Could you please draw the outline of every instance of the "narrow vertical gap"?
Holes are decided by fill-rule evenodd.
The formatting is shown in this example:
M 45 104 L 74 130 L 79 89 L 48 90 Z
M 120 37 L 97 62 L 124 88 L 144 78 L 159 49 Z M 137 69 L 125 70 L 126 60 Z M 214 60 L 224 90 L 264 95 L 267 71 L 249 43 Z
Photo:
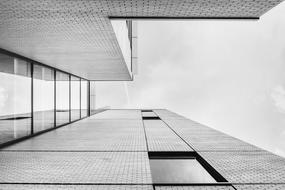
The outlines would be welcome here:
M 146 143 L 147 150 L 149 153 L 149 150 L 147 138 L 145 127 L 142 113 L 142 110 L 140 110 L 142 121 L 144 132 L 145 139 Z
M 81 83 L 82 81 L 80 77 L 80 92 L 79 96 L 80 106 L 79 110 L 80 108 L 80 118 L 82 118 L 82 117 L 81 108 L 82 110 L 81 105 L 82 107 L 81 102 Z
M 56 72 L 58 71 L 54 70 L 54 127 L 56 127 Z
M 34 102 L 33 103 L 34 99 L 34 97 L 33 99 L 34 93 L 34 75 L 33 77 L 34 73 L 34 65 L 33 63 L 29 63 L 31 64 L 31 134 L 35 133 L 34 132 L 34 104 L 33 106 Z
M 91 106 L 90 105 L 91 101 L 90 98 L 91 100 L 90 94 L 91 96 L 90 91 L 91 91 L 90 88 L 91 88 L 90 84 L 90 80 L 88 80 L 87 93 L 87 103 L 88 109 L 87 107 L 88 111 L 87 109 L 89 118 L 91 115 Z
M 71 75 L 69 75 L 69 124 L 71 121 Z

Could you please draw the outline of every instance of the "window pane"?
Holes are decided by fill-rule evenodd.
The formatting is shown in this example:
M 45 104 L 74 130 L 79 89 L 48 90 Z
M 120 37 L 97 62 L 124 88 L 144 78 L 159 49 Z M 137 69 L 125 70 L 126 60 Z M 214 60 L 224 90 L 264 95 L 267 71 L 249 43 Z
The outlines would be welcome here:
M 72 76 L 71 79 L 71 119 L 72 121 L 80 119 L 80 79 Z
M 69 122 L 69 75 L 66 74 L 61 72 L 56 72 L 56 126 L 61 125 Z
M 54 127 L 54 70 L 53 70 L 49 68 L 34 64 L 33 74 L 34 96 L 33 95 L 34 100 L 33 104 L 34 106 L 34 132 L 42 131 L 43 130 Z
M 162 184 L 164 183 L 175 184 L 200 183 L 216 183 L 215 179 L 204 169 L 196 159 L 150 159 L 150 165 L 152 176 L 153 182 L 155 183 Z
M 87 115 L 88 106 L 87 105 L 87 90 L 88 84 L 87 80 L 81 80 L 81 117 L 86 117 Z
M 96 109 L 95 104 L 96 97 L 95 94 L 96 96 L 95 89 L 95 81 L 90 81 L 90 110 L 91 114 L 95 114 L 96 113 Z
M 0 55 L 0 143 L 2 143 L 21 137 L 25 136 L 30 134 L 31 130 L 31 64 L 22 60 L 1 54 Z

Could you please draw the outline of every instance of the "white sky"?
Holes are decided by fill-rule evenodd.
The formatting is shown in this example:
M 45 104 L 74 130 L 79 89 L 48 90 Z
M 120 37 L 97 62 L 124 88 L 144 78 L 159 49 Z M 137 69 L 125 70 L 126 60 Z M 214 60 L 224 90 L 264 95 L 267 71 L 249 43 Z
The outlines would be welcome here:
M 165 108 L 258 146 L 285 157 L 285 1 L 282 4 L 268 12 L 258 21 L 145 21 L 139 23 L 138 36 L 139 75 L 135 76 L 134 82 L 97 82 L 97 106 L 110 106 L 114 108 Z

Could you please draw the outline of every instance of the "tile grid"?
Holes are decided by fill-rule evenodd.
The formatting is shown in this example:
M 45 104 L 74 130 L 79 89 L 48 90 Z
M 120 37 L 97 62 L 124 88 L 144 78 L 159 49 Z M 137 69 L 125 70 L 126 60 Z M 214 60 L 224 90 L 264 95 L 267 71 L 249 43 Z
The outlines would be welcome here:
M 144 133 L 141 119 L 133 119 L 136 117 L 141 117 L 134 113 L 130 121 L 126 118 L 122 120 L 109 120 L 106 118 L 102 121 L 102 116 L 98 115 L 85 120 L 48 133 L 43 136 L 37 137 L 25 142 L 19 143 L 17 145 L 5 148 L 4 151 L 18 150 L 25 151 L 63 151 L 61 152 L 73 150 L 73 152 L 80 151 L 87 151 L 91 152 L 98 151 L 102 152 L 105 151 L 115 152 L 122 151 L 126 152 L 131 151 L 138 152 L 147 151 Z M 127 111 L 124 115 L 128 115 Z M 119 114 L 122 111 L 118 110 Z M 108 115 L 107 113 L 102 115 Z
M 92 136 L 92 130 L 98 132 L 94 125 L 94 121 L 97 127 L 102 122 L 104 123 L 108 121 L 108 117 L 114 119 L 115 115 L 125 119 L 125 125 L 118 131 L 112 130 L 108 133 L 117 133 L 121 130 L 121 132 L 126 133 L 125 129 L 131 129 L 127 133 L 140 128 L 139 133 L 144 137 L 140 140 L 145 144 L 145 150 L 138 152 L 136 148 L 128 151 L 119 150 L 114 152 L 110 151 L 70 151 L 72 150 L 63 151 L 57 150 L 48 152 L 37 150 L 32 151 L 10 150 L 0 151 L 0 189 L 12 189 L 17 187 L 12 184 L 2 184 L 17 181 L 24 184 L 27 181 L 35 183 L 44 183 L 48 181 L 54 183 L 47 186 L 47 189 L 108 189 L 153 189 L 151 180 L 151 176 L 147 152 L 148 151 L 145 131 L 140 111 L 128 111 L 118 110 L 119 115 L 114 112 L 107 112 L 104 119 L 100 116 L 80 121 L 72 126 L 70 125 L 57 130 L 57 134 L 63 134 L 70 130 L 70 134 L 78 133 L 78 130 L 85 131 L 83 137 Z M 198 190 L 202 189 L 217 190 L 238 189 L 245 190 L 250 189 L 275 190 L 284 189 L 285 172 L 285 161 L 281 158 L 264 151 L 252 151 L 240 152 L 234 151 L 229 154 L 229 152 L 215 151 L 198 151 L 199 154 L 233 184 L 233 187 L 227 186 L 170 186 L 156 187 L 156 189 L 179 190 L 186 190 L 191 189 Z M 169 127 L 173 128 L 174 132 L 187 143 L 191 142 L 191 138 L 186 138 L 182 135 L 184 131 L 188 135 L 186 128 L 200 129 L 191 125 L 179 124 L 174 126 L 175 123 L 168 123 Z M 44 184 L 30 185 L 26 184 L 22 189 L 41 189 Z M 46 140 L 46 144 L 50 138 L 45 134 L 40 137 Z M 109 124 L 100 127 L 108 129 Z M 172 115 L 171 121 L 178 117 Z M 166 123 L 170 120 L 163 116 Z M 116 129 L 116 125 L 112 125 L 111 129 Z M 111 121 L 113 122 L 117 123 L 116 119 Z M 126 124 L 127 120 L 132 123 Z M 194 143 L 193 148 L 197 150 Z M 133 125 L 136 123 L 141 123 L 138 125 Z M 132 147 L 137 147 L 133 143 Z M 126 118 L 131 117 L 130 121 Z M 66 185 L 59 185 L 62 183 Z
M 142 150 L 138 151 L 134 149 L 127 151 L 122 150 L 112 151 L 94 151 L 90 150 L 79 151 L 77 150 L 73 151 L 69 149 L 64 151 L 58 150 L 8 150 L 0 151 L 0 189 L 18 189 L 19 185 L 23 189 L 103 189 L 127 189 L 148 190 L 152 189 L 151 175 L 148 161 L 147 150 Z M 76 132 L 87 129 L 85 125 L 87 123 L 87 126 L 98 120 L 93 117 L 78 122 L 78 126 L 70 127 Z M 68 127 L 67 125 L 62 131 L 56 130 L 56 133 L 65 133 Z M 29 185 L 12 184 L 15 183 L 33 183 Z M 137 120 L 141 123 L 143 119 L 139 118 L 135 119 L 131 119 L 131 121 Z M 48 135 L 45 134 L 38 138 L 43 138 Z M 144 132 L 142 127 L 139 133 Z M 142 124 L 136 126 L 141 128 Z M 124 128 L 118 128 L 124 131 Z M 26 175 L 22 175 L 24 171 Z M 50 184 L 46 184 L 47 180 Z M 131 123 L 130 127 L 134 126 Z M 124 121 L 129 120 L 125 118 Z M 88 120 L 91 122 L 85 122 Z M 104 122 L 108 120 L 107 118 Z M 49 173 L 51 172 L 53 176 Z
M 189 143 L 193 145 L 193 149 L 195 150 L 205 159 L 231 183 L 233 184 L 233 188 L 239 190 L 247 190 L 251 189 L 264 190 L 278 190 L 285 189 L 285 159 L 270 153 L 261 149 L 252 148 L 244 150 L 242 149 L 230 149 L 218 150 L 210 150 L 198 149 L 202 147 L 194 143 L 200 140 L 198 138 L 188 138 L 192 134 L 187 132 L 191 128 L 193 128 L 190 132 L 203 130 L 203 125 L 193 122 L 199 125 L 195 129 L 190 125 L 185 126 L 178 123 L 186 119 L 181 116 L 166 110 L 155 110 L 157 114 L 161 117 L 179 134 Z M 174 187 L 168 189 L 195 189 L 193 188 L 186 187 L 180 188 Z M 200 134 L 194 134 L 195 136 Z M 235 139 L 237 141 L 241 140 Z M 192 122 L 191 120 L 187 120 Z
M 166 122 L 161 118 L 160 118 L 167 127 L 179 138 L 192 150 L 195 150 L 190 143 L 186 141 L 174 130 L 173 129 L 173 128 L 168 125 L 167 122 Z M 155 114 L 159 117 L 161 116 L 154 111 Z
M 155 189 L 158 190 L 233 190 L 236 188 L 229 183 L 230 184 L 215 186 L 215 184 L 208 185 L 204 185 L 190 186 L 192 185 L 184 186 L 155 186 Z M 191 150 L 187 150 L 190 151 L 194 151 L 198 153 L 192 146 L 191 143 L 190 143 L 182 138 L 177 131 L 175 131 L 165 120 L 164 122 L 164 118 L 162 119 L 158 113 L 154 110 L 153 111 L 157 117 L 158 116 L 168 129 L 169 128 L 173 133 L 173 134 L 183 141 Z
M 194 151 L 186 144 L 172 131 L 167 127 L 163 121 L 159 120 L 143 120 L 144 124 L 146 135 L 148 147 L 148 150 L 153 152 L 164 151 L 172 152 L 179 151 L 184 151 L 182 152 L 190 151 Z
M 236 151 L 265 151 L 261 149 L 230 136 L 205 126 L 193 121 L 184 119 L 170 119 L 164 118 L 165 122 L 181 135 L 181 137 L 191 144 L 195 150 L 204 152 L 211 151 L 231 151 L 229 152 Z

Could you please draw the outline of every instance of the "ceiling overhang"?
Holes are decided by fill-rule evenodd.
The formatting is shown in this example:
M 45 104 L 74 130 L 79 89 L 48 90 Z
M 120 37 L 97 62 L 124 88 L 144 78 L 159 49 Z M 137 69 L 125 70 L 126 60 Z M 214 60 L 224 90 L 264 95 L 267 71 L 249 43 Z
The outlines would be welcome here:
M 172 0 L 118 0 L 114 1 L 110 0 L 57 0 L 5 0 L 0 2 L 0 48 L 10 51 L 42 63 L 91 80 L 132 80 L 132 74 L 126 66 L 125 60 L 110 21 L 110 18 L 123 19 L 131 18 L 132 19 L 257 19 L 269 10 L 284 0 L 186 0 L 182 1 Z

